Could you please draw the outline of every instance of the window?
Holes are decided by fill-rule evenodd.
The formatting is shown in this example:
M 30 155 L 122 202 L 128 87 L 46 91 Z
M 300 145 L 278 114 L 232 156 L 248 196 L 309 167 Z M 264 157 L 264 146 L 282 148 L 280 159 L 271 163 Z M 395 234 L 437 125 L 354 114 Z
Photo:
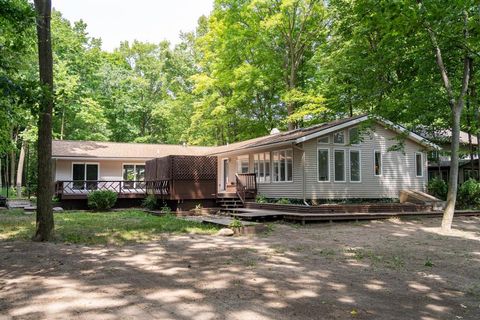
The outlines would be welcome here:
M 374 174 L 375 176 L 379 176 L 382 175 L 382 155 L 380 151 L 374 151 Z
M 97 181 L 99 177 L 99 165 L 95 163 L 72 163 L 72 173 L 73 187 L 74 189 L 83 190 L 85 189 L 90 190 L 95 190 L 97 187 Z
M 318 143 L 325 144 L 329 144 L 329 136 L 327 135 L 322 137 L 321 136 L 318 140 Z
M 345 150 L 334 150 L 334 181 L 337 182 L 344 182 L 345 180 Z
M 349 143 L 352 145 L 358 144 L 360 141 L 359 131 L 358 127 L 354 127 L 349 129 Z
M 270 153 L 268 152 L 264 153 L 254 154 L 254 171 L 256 174 L 257 182 L 260 183 L 269 183 L 270 181 Z
M 237 173 L 248 173 L 249 171 L 249 156 L 247 155 L 237 156 Z
M 340 131 L 333 134 L 333 143 L 336 144 L 344 144 L 345 142 L 345 133 L 344 131 Z
M 329 180 L 329 149 L 318 149 L 317 154 L 318 152 L 318 181 L 321 182 L 328 182 Z
M 144 185 L 143 181 L 145 180 L 145 165 L 143 164 L 123 164 L 123 181 L 124 179 L 123 187 L 128 188 L 135 188 L 140 187 Z
M 423 158 L 422 153 L 417 153 L 419 152 L 415 153 L 415 165 L 416 177 L 423 177 Z
M 350 165 L 350 182 L 360 182 L 361 180 L 361 162 L 360 151 L 358 150 L 350 150 L 350 154 L 349 152 L 350 158 L 349 157 Z
M 273 153 L 273 182 L 289 182 L 293 181 L 293 152 L 290 148 L 289 150 L 275 151 Z

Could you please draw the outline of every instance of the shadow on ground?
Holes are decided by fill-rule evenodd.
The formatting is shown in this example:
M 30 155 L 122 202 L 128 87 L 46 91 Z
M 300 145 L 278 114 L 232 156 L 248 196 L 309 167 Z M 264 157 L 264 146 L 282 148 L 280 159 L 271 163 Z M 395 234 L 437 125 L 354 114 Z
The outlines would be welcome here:
M 177 236 L 165 236 L 155 242 L 119 247 L 86 246 L 23 242 L 0 242 L 0 319 L 107 319 L 140 318 L 179 319 L 458 319 L 480 319 L 480 218 L 456 218 L 455 223 L 456 232 L 443 236 L 436 227 L 440 224 L 440 219 L 376 221 L 361 223 L 312 224 L 305 227 L 278 224 L 268 236 L 228 238 L 195 235 Z

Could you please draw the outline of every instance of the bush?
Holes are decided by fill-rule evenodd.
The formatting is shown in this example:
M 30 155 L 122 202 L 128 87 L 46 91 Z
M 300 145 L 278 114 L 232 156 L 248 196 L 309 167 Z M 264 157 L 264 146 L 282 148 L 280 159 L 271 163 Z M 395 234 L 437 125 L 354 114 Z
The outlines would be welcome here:
M 290 200 L 285 198 L 282 198 L 278 200 L 277 199 L 276 204 L 291 204 Z
M 480 182 L 478 182 L 474 179 L 469 179 L 461 185 L 458 191 L 457 198 L 457 206 L 464 209 L 469 208 L 480 208 Z
M 433 196 L 437 198 L 442 200 L 446 200 L 448 191 L 448 187 L 447 183 L 443 180 L 439 178 L 435 178 L 431 180 L 430 180 L 427 185 L 427 192 Z
M 150 210 L 153 210 L 157 208 L 157 198 L 153 195 L 148 195 L 142 202 L 142 206 Z
M 267 198 L 265 196 L 258 194 L 256 197 L 255 202 L 259 204 L 263 204 L 268 203 Z
M 117 195 L 115 192 L 108 190 L 98 190 L 92 192 L 88 194 L 88 206 L 93 209 L 102 211 L 103 210 L 107 210 L 113 207 L 115 204 L 117 200 Z
M 172 213 L 172 212 L 171 208 L 166 205 L 168 204 L 164 204 L 164 205 L 161 209 L 161 213 L 164 214 L 168 215 Z

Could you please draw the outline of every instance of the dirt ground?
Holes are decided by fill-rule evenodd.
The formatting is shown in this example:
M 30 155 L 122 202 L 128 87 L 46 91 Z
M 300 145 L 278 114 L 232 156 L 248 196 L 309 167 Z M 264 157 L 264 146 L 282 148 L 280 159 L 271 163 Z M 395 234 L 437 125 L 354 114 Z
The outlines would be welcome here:
M 266 319 L 480 319 L 480 218 L 455 218 L 456 231 L 444 236 L 438 230 L 440 219 L 374 221 L 361 223 L 312 224 L 305 226 L 286 224 L 275 224 L 271 232 L 264 236 L 227 238 L 216 236 L 189 235 L 183 236 L 164 236 L 160 241 L 119 247 L 91 246 L 22 242 L 0 242 L 0 319 Z

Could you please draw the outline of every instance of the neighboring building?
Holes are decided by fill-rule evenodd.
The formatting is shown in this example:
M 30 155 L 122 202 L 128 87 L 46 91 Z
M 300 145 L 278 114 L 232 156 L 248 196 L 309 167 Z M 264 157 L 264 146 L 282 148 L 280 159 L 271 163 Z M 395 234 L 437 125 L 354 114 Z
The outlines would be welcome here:
M 429 153 L 429 159 L 430 159 L 428 171 L 428 179 L 440 178 L 448 182 L 451 163 L 450 151 L 451 147 L 451 131 L 447 130 L 441 130 L 435 133 L 435 136 L 430 135 L 426 135 L 429 139 L 441 147 L 441 150 L 433 151 Z M 470 138 L 467 132 L 460 131 L 460 148 L 459 171 L 459 183 L 462 183 L 470 178 L 478 179 L 478 138 L 474 135 L 470 135 Z M 473 170 L 471 158 L 473 155 Z
M 274 133 L 270 135 L 219 147 L 187 147 L 171 145 L 153 145 L 97 142 L 55 141 L 53 151 L 57 184 L 57 189 L 84 196 L 90 190 L 105 188 L 131 191 L 145 196 L 145 161 L 154 158 L 164 158 L 173 155 L 217 157 L 217 195 L 236 192 L 241 197 L 240 192 L 248 189 L 269 198 L 312 199 L 357 198 L 398 198 L 400 190 L 409 189 L 424 191 L 427 180 L 427 151 L 439 148 L 424 138 L 385 120 L 373 120 L 366 116 L 358 116 L 301 129 Z M 169 181 L 162 181 L 162 187 L 168 186 Z M 155 171 L 163 175 L 157 165 Z M 190 186 L 195 189 L 195 182 Z

